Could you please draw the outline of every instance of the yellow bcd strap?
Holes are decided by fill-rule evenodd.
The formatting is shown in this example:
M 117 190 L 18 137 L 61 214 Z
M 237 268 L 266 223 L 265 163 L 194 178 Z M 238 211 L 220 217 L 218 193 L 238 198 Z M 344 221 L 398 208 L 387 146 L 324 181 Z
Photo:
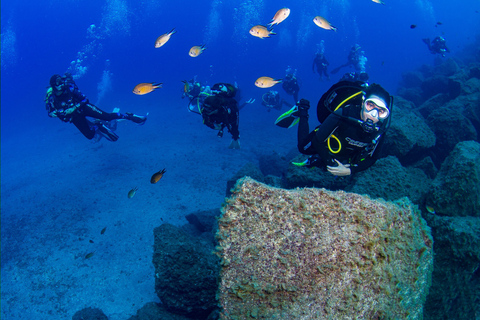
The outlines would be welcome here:
M 363 93 L 363 91 L 360 91 L 348 97 L 339 104 L 334 110 L 334 112 L 338 110 L 341 107 L 349 100 Z
M 341 143 L 339 139 L 334 135 L 332 134 L 327 140 L 327 144 L 330 151 L 331 152 L 334 154 L 336 154 L 340 152 L 341 148 Z M 330 139 L 332 139 L 332 138 L 337 141 L 338 145 L 338 149 L 337 150 L 333 150 L 331 147 L 330 143 Z

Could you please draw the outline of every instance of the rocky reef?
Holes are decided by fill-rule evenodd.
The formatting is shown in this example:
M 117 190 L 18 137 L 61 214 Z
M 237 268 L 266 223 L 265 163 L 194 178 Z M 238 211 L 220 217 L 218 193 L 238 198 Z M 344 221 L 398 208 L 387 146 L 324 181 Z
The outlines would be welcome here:
M 222 308 L 221 319 L 265 318 L 289 319 L 312 318 L 347 319 L 359 318 L 370 319 L 380 318 L 391 319 L 422 318 L 423 306 L 428 292 L 433 265 L 432 240 L 429 229 L 416 208 L 409 200 L 403 199 L 395 203 L 375 200 L 357 194 L 321 189 L 288 190 L 269 187 L 250 178 L 244 178 L 237 183 L 232 196 L 225 205 L 219 223 L 217 251 L 222 260 L 221 280 L 218 296 Z

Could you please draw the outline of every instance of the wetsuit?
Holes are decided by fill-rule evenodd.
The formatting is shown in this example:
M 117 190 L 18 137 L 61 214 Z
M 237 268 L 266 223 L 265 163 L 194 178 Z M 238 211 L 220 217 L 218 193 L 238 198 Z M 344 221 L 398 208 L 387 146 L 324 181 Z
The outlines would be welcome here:
M 377 140 L 378 132 L 376 131 L 369 133 L 365 131 L 359 124 L 342 117 L 343 116 L 360 119 L 361 106 L 357 105 L 347 105 L 336 112 L 329 115 L 324 122 L 313 131 L 309 132 L 308 118 L 305 116 L 300 116 L 298 131 L 298 148 L 301 153 L 308 155 L 313 155 L 317 154 L 319 158 L 315 165 L 319 167 L 336 166 L 335 158 L 343 164 L 350 164 L 351 173 L 353 174 L 366 169 L 375 163 L 384 140 L 384 134 Z M 330 150 L 328 144 L 329 136 L 330 138 Z
M 65 86 L 62 94 L 58 96 L 49 89 L 47 92 L 46 104 L 46 108 L 50 117 L 57 117 L 64 122 L 70 122 L 74 124 L 87 139 L 91 139 L 95 136 L 96 128 L 94 123 L 86 119 L 86 116 L 105 121 L 111 121 L 117 119 L 126 119 L 125 115 L 118 113 L 108 113 L 98 108 L 94 105 L 90 103 L 85 95 L 79 91 L 77 86 L 72 82 Z
M 282 86 L 282 87 L 287 94 L 292 95 L 293 95 L 294 100 L 295 104 L 298 100 L 299 87 L 297 79 L 292 75 L 287 75 L 284 80 Z
M 314 70 L 316 66 L 317 72 L 320 76 L 321 78 L 324 74 L 326 78 L 329 79 L 329 74 L 328 76 L 327 68 L 329 64 L 329 62 L 328 62 L 323 54 L 316 54 L 315 58 L 314 58 L 312 66 L 312 70 Z
M 217 95 L 213 95 L 206 98 L 203 104 L 202 111 L 203 123 L 210 128 L 219 130 L 219 136 L 223 136 L 223 129 L 226 127 L 232 136 L 233 140 L 239 140 L 239 114 L 237 101 L 233 98 L 225 97 Z

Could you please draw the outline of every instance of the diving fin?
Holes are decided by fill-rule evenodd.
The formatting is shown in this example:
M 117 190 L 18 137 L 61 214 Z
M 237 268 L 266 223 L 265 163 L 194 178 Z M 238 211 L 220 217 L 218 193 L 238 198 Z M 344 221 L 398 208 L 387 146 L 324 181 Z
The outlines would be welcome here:
M 240 144 L 239 140 L 232 140 L 229 146 L 229 149 L 240 149 Z
M 297 124 L 299 121 L 299 117 L 298 106 L 296 105 L 291 108 L 291 109 L 279 116 L 275 122 L 276 125 L 283 128 L 290 128 Z

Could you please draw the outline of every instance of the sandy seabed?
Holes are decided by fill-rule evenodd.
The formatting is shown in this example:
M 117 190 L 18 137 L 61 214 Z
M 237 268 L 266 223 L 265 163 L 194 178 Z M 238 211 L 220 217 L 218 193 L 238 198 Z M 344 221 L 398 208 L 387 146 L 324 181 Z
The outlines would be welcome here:
M 259 155 L 277 153 L 284 156 L 296 146 L 296 129 L 281 129 L 272 124 L 280 113 L 276 111 L 269 112 L 257 102 L 244 108 L 240 115 L 241 150 L 228 150 L 231 137 L 227 131 L 222 139 L 216 137 L 216 132 L 202 125 L 200 116 L 186 112 L 186 102 L 178 98 L 169 103 L 149 106 L 150 116 L 144 127 L 126 121 L 118 123 L 117 133 L 121 138 L 115 143 L 104 140 L 94 143 L 84 138 L 72 124 L 64 124 L 57 119 L 41 118 L 39 128 L 27 128 L 19 134 L 2 137 L 1 216 L 1 319 L 70 319 L 76 311 L 86 307 L 98 307 L 112 320 L 127 319 L 146 303 L 159 300 L 154 291 L 154 269 L 152 263 L 153 229 L 163 223 L 182 225 L 187 223 L 185 216 L 193 212 L 219 208 L 224 200 L 227 180 L 248 162 L 258 164 Z M 157 185 L 149 183 L 151 175 L 165 167 L 167 172 Z M 126 193 L 134 187 L 138 187 L 138 193 L 129 200 Z M 93 256 L 86 260 L 86 255 L 93 252 Z

